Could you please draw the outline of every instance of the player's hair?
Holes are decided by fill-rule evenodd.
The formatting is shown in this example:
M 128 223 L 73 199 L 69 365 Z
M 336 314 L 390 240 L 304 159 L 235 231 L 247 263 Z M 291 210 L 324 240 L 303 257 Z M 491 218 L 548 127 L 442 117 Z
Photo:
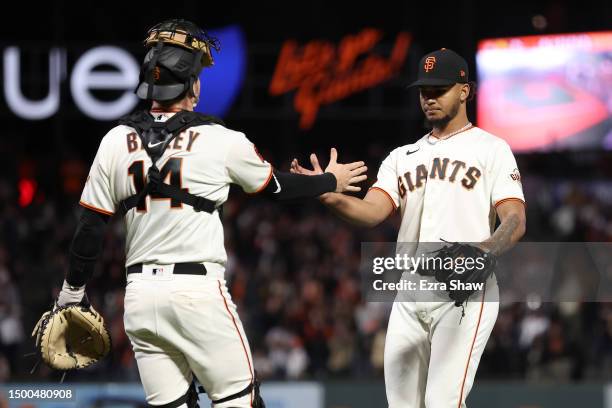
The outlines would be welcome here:
M 470 87 L 470 90 L 467 99 L 467 101 L 473 101 L 476 95 L 477 91 L 477 83 L 474 81 L 469 81 L 468 83 Z

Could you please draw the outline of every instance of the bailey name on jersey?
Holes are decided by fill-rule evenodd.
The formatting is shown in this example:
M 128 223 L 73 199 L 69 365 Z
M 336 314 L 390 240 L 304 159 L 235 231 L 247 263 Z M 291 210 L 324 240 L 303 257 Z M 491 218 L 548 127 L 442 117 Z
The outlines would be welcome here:
M 193 144 L 200 135 L 200 133 L 190 130 L 189 131 L 185 131 L 176 136 L 172 142 L 168 145 L 168 149 L 181 150 L 185 150 L 190 152 Z M 144 148 L 141 144 L 141 140 L 136 132 L 131 132 L 126 135 L 126 139 L 127 149 L 128 153 L 132 153 L 140 150 L 144 150 Z

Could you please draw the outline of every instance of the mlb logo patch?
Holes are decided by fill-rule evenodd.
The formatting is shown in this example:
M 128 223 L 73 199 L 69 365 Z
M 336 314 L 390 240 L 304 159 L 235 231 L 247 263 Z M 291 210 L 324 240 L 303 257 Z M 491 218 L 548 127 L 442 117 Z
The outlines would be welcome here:
M 521 181 L 521 176 L 519 171 L 516 167 L 510 174 L 510 178 L 514 181 L 519 182 L 517 183 L 522 184 Z

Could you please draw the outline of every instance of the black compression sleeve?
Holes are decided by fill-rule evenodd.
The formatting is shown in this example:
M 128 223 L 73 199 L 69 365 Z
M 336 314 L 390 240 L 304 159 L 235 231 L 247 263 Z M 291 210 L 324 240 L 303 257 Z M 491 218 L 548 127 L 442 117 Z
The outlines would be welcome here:
M 66 277 L 67 283 L 72 286 L 81 286 L 85 285 L 92 275 L 96 261 L 101 251 L 104 237 L 104 230 L 110 216 L 85 208 L 83 211 L 76 229 L 69 251 L 69 268 Z
M 274 169 L 272 179 L 263 191 L 267 195 L 280 200 L 287 200 L 305 198 L 313 198 L 325 193 L 335 191 L 337 182 L 335 176 L 330 173 L 325 173 L 321 175 L 311 176 L 281 172 Z

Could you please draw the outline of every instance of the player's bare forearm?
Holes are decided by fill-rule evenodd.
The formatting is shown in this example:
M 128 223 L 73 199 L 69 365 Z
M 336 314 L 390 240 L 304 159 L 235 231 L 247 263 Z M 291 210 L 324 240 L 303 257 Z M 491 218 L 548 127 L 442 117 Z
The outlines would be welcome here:
M 370 190 L 364 199 L 361 199 L 356 197 L 338 193 L 328 193 L 321 196 L 320 201 L 325 205 L 332 210 L 332 212 L 340 218 L 354 225 L 368 227 L 374 227 L 386 219 L 393 210 L 393 206 L 385 196 L 375 190 Z
M 523 234 L 520 230 L 520 220 L 518 215 L 513 214 L 503 222 L 500 225 L 491 237 L 487 240 L 483 242 L 483 246 L 490 250 L 495 255 L 499 255 L 510 249 L 520 238 Z
M 320 197 L 320 201 L 325 205 L 337 216 L 345 221 L 354 225 L 370 227 L 374 225 L 364 214 L 367 210 L 367 204 L 363 206 L 363 202 L 361 199 L 339 193 L 328 193 Z
M 497 212 L 500 218 L 501 222 L 499 226 L 490 238 L 484 241 L 481 245 L 489 250 L 496 256 L 500 255 L 514 246 L 522 237 L 525 233 L 526 229 L 526 223 L 525 208 L 523 203 L 517 200 L 512 200 L 502 204 L 497 208 Z

